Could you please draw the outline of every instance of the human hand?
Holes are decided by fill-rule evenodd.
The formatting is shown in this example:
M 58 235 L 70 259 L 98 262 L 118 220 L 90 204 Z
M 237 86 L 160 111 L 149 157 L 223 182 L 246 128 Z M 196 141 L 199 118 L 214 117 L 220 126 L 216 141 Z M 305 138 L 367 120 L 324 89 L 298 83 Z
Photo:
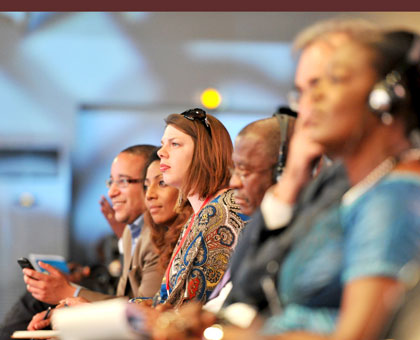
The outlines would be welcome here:
M 91 303 L 90 301 L 82 297 L 68 297 L 64 299 L 58 302 L 60 303 L 55 307 L 57 308 L 70 307 L 87 304 L 87 303 Z
M 28 330 L 38 330 L 43 329 L 50 325 L 51 323 L 51 316 L 53 312 L 53 310 L 49 309 L 42 312 L 35 314 L 27 327 Z
M 115 220 L 115 213 L 111 205 L 107 199 L 103 196 L 101 196 L 101 198 L 99 202 L 101 209 L 101 211 L 107 221 L 118 238 L 122 237 L 125 226 L 126 225 Z
M 76 289 L 75 287 L 71 286 L 65 274 L 50 265 L 40 261 L 39 266 L 49 272 L 49 275 L 26 268 L 22 270 L 24 275 L 24 280 L 27 286 L 27 290 L 31 293 L 34 298 L 43 302 L 51 304 L 58 304 L 60 300 L 73 296 Z
M 290 141 L 286 165 L 282 175 L 278 183 L 273 186 L 273 193 L 278 199 L 285 203 L 293 205 L 296 200 L 298 195 L 303 187 L 312 179 L 314 168 L 317 162 L 321 157 L 324 151 L 323 147 L 313 141 L 306 129 L 302 124 L 298 118 L 296 121 L 295 129 Z
M 296 122 L 294 133 L 291 138 L 289 146 L 288 157 L 286 166 L 290 172 L 294 174 L 294 176 L 301 175 L 303 180 L 312 177 L 312 173 L 316 161 L 320 159 L 325 149 L 319 144 L 315 142 L 308 132 L 308 128 L 304 127 L 301 120 L 297 119 Z
M 161 313 L 158 317 L 154 319 L 154 324 L 152 328 L 152 335 L 154 340 L 170 340 L 185 339 L 189 340 L 198 339 L 202 339 L 202 334 L 203 330 L 215 322 L 216 318 L 214 314 L 202 310 L 202 305 L 194 302 L 190 302 L 180 308 L 176 311 L 166 311 Z

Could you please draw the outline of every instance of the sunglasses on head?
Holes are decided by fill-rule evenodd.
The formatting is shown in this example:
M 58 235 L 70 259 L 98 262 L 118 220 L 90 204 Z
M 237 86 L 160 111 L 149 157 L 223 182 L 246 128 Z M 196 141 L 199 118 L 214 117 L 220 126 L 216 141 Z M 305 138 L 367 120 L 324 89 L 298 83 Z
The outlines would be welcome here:
M 210 134 L 211 136 L 211 131 L 209 122 L 205 111 L 199 108 L 194 108 L 196 109 L 190 109 L 180 114 L 191 121 L 197 120 L 201 121 L 204 125 Z

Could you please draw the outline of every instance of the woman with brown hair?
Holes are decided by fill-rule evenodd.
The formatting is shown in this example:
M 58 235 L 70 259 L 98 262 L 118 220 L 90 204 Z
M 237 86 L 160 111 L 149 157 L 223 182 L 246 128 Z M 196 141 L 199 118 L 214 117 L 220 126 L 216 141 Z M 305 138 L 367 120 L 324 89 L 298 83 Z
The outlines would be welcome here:
M 165 287 L 161 291 L 160 302 L 167 302 L 175 306 L 180 306 L 184 301 L 194 300 L 205 303 L 213 290 L 221 280 L 227 268 L 230 257 L 237 243 L 239 234 L 248 218 L 240 213 L 239 207 L 234 200 L 233 191 L 228 189 L 232 161 L 231 157 L 233 148 L 229 134 L 221 122 L 201 109 L 196 109 L 187 110 L 181 114 L 171 114 L 165 120 L 167 125 L 162 140 L 162 146 L 158 153 L 161 160 L 160 169 L 163 174 L 164 182 L 179 189 L 182 196 L 186 198 L 192 206 L 194 213 L 184 227 L 173 253 L 165 274 Z

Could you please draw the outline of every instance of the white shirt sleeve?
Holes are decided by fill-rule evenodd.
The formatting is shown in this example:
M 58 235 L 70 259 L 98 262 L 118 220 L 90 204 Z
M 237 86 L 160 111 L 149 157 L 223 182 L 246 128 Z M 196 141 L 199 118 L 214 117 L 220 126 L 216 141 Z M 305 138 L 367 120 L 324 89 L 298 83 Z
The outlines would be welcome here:
M 123 255 L 124 252 L 123 247 L 123 242 L 122 237 L 118 239 L 118 249 L 120 254 Z
M 261 204 L 261 210 L 267 229 L 272 230 L 279 229 L 287 225 L 290 221 L 292 217 L 293 213 L 293 205 L 287 204 L 281 201 L 276 198 L 271 190 L 267 190 Z
M 232 282 L 228 282 L 221 290 L 218 296 L 209 301 L 207 301 L 203 308 L 205 310 L 213 313 L 216 314 L 221 310 L 224 303 L 233 286 Z

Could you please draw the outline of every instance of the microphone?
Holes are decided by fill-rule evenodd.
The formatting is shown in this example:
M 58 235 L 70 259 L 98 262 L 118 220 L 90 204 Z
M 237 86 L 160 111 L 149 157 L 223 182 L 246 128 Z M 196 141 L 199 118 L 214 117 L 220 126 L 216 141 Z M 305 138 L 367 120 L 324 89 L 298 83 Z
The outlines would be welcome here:
M 294 129 L 295 121 L 297 117 L 297 113 L 288 107 L 279 107 L 276 113 L 272 114 L 277 118 L 280 128 L 280 141 L 279 156 L 277 164 L 275 168 L 273 176 L 273 180 L 276 182 L 282 173 L 286 163 L 288 148 L 289 141 Z

